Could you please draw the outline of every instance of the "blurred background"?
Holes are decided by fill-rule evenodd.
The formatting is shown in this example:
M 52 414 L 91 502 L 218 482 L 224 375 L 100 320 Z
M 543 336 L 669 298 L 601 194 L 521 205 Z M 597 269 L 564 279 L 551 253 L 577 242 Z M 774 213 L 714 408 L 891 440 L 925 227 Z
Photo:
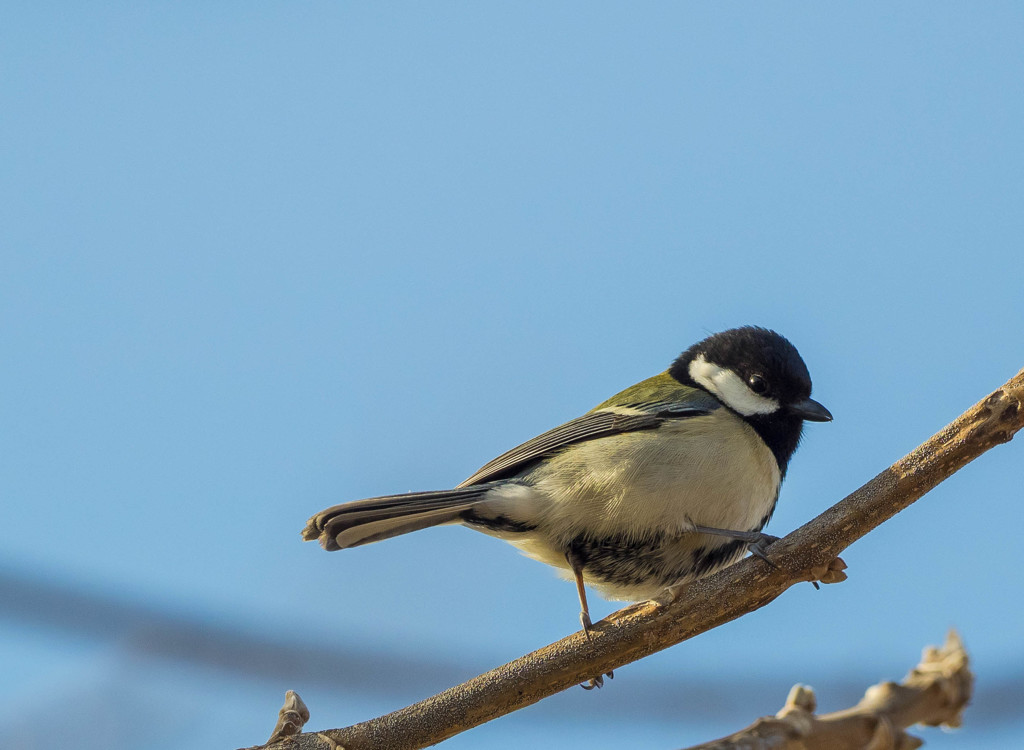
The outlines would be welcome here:
M 297 690 L 313 712 L 308 730 L 348 725 L 401 707 L 567 635 L 578 627 L 574 586 L 500 542 L 461 528 L 436 529 L 334 555 L 299 540 L 306 518 L 327 505 L 371 495 L 452 486 L 501 451 L 585 411 L 627 385 L 663 370 L 680 351 L 710 332 L 750 322 L 779 329 L 799 347 L 835 423 L 809 425 L 768 532 L 787 534 L 899 458 L 1024 367 L 1024 140 L 1024 10 L 1019 3 L 784 4 L 612 3 L 41 3 L 8 7 L 0 32 L 0 746 L 17 750 L 52 747 L 56 736 L 81 748 L 238 748 L 266 740 L 287 689 Z M 1024 740 L 1020 536 L 1022 446 L 996 448 L 846 552 L 850 580 L 818 591 L 800 584 L 760 611 L 624 669 L 601 691 L 572 690 L 448 741 L 452 749 L 540 746 L 675 748 L 729 733 L 780 707 L 793 682 L 813 684 L 824 712 L 853 704 L 869 683 L 899 678 L 955 626 L 974 658 L 978 691 L 960 732 L 922 731 L 931 748 L 1005 748 Z M 593 596 L 599 617 L 616 607 Z

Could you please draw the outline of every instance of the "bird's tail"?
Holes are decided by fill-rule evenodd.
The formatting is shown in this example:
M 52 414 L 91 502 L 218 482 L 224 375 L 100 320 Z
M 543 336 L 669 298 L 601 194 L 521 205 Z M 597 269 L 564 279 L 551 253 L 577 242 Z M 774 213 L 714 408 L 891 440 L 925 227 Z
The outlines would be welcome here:
M 495 483 L 485 483 L 450 490 L 419 492 L 371 498 L 334 506 L 318 513 L 309 520 L 302 534 L 306 541 L 318 539 L 323 548 L 330 551 L 362 545 L 421 529 L 458 520 L 461 514 L 478 504 Z

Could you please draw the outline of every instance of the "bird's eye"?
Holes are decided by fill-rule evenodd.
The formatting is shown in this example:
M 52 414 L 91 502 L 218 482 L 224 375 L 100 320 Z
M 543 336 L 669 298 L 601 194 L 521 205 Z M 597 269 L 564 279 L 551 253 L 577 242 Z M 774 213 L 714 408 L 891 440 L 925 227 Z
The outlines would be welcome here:
M 766 380 L 760 374 L 755 374 L 748 377 L 748 385 L 755 394 L 762 395 L 768 390 L 768 385 Z

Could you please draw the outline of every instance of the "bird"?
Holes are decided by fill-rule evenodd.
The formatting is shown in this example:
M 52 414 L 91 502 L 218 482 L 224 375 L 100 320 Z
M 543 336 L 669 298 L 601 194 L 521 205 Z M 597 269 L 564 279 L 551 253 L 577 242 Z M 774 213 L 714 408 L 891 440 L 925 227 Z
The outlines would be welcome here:
M 441 524 L 460 524 L 511 543 L 528 556 L 553 566 L 575 581 L 583 630 L 589 639 L 592 627 L 586 592 L 588 584 L 608 599 L 640 601 L 730 565 L 750 551 L 760 556 L 775 538 L 761 532 L 774 512 L 789 462 L 801 439 L 804 421 L 831 422 L 831 412 L 812 398 L 810 373 L 797 350 L 784 336 L 763 327 L 744 326 L 713 334 L 684 350 L 665 371 L 625 389 L 579 417 L 543 433 L 490 461 L 455 488 L 382 496 L 335 505 L 311 517 L 302 533 L 305 540 L 318 540 L 327 551 L 351 548 Z

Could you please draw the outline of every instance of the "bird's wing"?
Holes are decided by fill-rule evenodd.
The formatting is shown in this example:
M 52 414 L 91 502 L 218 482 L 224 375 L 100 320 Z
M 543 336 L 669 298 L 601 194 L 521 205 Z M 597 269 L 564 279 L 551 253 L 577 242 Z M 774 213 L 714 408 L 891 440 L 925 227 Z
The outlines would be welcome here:
M 463 487 L 506 478 L 515 474 L 532 462 L 551 455 L 571 444 L 633 431 L 658 428 L 667 421 L 706 415 L 712 412 L 718 405 L 706 399 L 693 399 L 681 402 L 663 401 L 649 403 L 623 403 L 619 410 L 603 405 L 595 410 L 544 433 L 512 449 L 492 460 L 457 487 Z
M 575 443 L 637 430 L 654 429 L 669 421 L 709 414 L 716 407 L 693 399 L 682 402 L 669 401 L 626 403 L 615 406 L 602 405 L 593 411 L 538 436 L 496 458 L 452 490 L 421 492 L 370 498 L 328 508 L 310 519 L 303 533 L 305 540 L 318 539 L 328 551 L 357 546 L 427 527 L 454 521 L 481 501 L 492 487 L 488 483 L 511 476 L 527 465 Z

